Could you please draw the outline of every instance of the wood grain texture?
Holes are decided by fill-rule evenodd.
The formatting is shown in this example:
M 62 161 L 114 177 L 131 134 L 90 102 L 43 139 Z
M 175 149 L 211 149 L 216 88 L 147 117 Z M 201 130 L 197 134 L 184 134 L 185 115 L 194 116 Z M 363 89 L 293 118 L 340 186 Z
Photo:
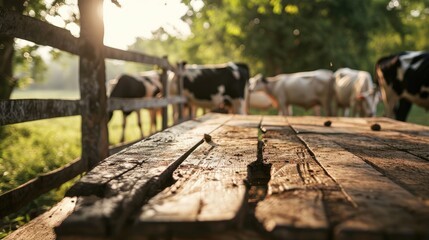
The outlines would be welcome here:
M 79 196 L 76 209 L 72 215 L 64 221 L 56 231 L 60 235 L 73 235 L 77 233 L 84 236 L 110 236 L 118 234 L 122 229 L 125 222 L 132 212 L 141 206 L 145 200 L 153 195 L 169 181 L 173 172 L 193 149 L 203 142 L 203 134 L 212 132 L 228 119 L 216 114 L 206 116 L 195 121 L 189 121 L 165 130 L 146 139 L 119 153 L 108 158 L 87 175 L 69 191 L 69 195 L 75 195 Z
M 357 156 L 347 151 L 335 143 L 325 136 L 305 134 L 299 137 L 306 143 L 313 153 L 318 161 L 343 189 L 345 193 L 349 196 L 349 201 L 352 202 L 355 208 L 348 219 L 344 219 L 335 227 L 334 231 L 336 239 L 360 239 L 370 236 L 375 239 L 382 239 L 386 235 L 393 239 L 415 239 L 422 236 L 429 237 L 429 230 L 427 224 L 429 220 L 429 208 L 421 200 L 393 182 Z M 335 152 L 335 156 L 331 155 Z
M 134 236 L 143 234 L 147 235 L 166 236 L 171 234 L 191 236 L 209 232 L 213 233 L 230 229 L 239 228 L 242 224 L 247 202 L 247 191 L 244 182 L 246 178 L 247 165 L 256 159 L 257 126 L 260 122 L 261 117 L 244 118 L 240 116 L 236 116 L 211 134 L 211 140 L 197 148 L 174 173 L 176 181 L 172 186 L 166 189 L 152 199 L 142 208 L 141 213 L 131 230 Z
M 290 127 L 285 125 L 285 121 L 270 117 L 264 117 L 262 124 L 262 128 L 264 128 L 263 140 L 265 144 L 263 155 L 264 160 L 272 164 L 271 180 L 269 183 L 269 192 L 268 196 L 257 204 L 255 211 L 256 217 L 264 227 L 266 231 L 270 232 L 274 237 L 282 239 L 328 239 L 329 235 L 329 223 L 323 207 L 323 197 L 324 191 L 340 191 L 337 185 L 324 171 L 313 158 L 306 148 L 296 136 L 294 131 Z
M 22 100 L 0 100 L 0 125 L 4 125 L 29 121 L 45 119 L 50 118 L 72 116 L 80 114 L 80 100 L 68 100 L 36 99 L 24 99 Z
M 69 194 L 78 196 L 75 210 L 56 230 L 58 239 L 208 239 L 329 239 L 335 240 L 356 239 L 429 239 L 429 206 L 427 184 L 429 172 L 427 128 L 382 118 L 369 119 L 265 116 L 249 116 L 209 114 L 201 118 L 180 124 L 137 143 L 104 160 L 71 189 Z M 249 166 L 256 166 L 255 162 L 263 166 L 269 166 L 268 181 L 251 181 Z M 376 122 L 381 125 L 381 131 L 374 131 L 369 127 Z M 326 120 L 333 121 L 330 127 L 323 125 Z

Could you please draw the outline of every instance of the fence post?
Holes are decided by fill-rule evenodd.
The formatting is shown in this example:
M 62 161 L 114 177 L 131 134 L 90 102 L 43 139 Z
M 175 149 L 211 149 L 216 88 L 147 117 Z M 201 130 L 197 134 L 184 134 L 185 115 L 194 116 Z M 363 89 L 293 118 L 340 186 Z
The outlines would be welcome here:
M 82 158 L 87 165 L 87 170 L 91 169 L 99 163 L 103 159 L 108 157 L 108 142 L 107 119 L 107 100 L 105 82 L 106 77 L 105 72 L 104 47 L 103 41 L 104 33 L 104 27 L 102 11 L 103 4 L 103 0 L 79 0 L 78 5 L 80 13 L 80 37 L 79 46 L 80 50 L 79 71 L 79 80 L 82 109 L 82 130 Z
M 178 64 L 177 70 L 179 75 L 177 83 L 178 94 L 179 96 L 183 96 L 183 79 L 184 65 L 182 64 Z M 184 104 L 183 103 L 179 103 L 178 106 L 178 116 L 179 122 L 182 122 L 184 119 L 183 112 L 184 108 Z M 192 112 L 189 109 L 189 114 Z
M 169 93 L 168 88 L 169 88 L 168 84 L 168 80 L 167 69 L 162 67 L 161 80 L 163 86 L 163 90 L 162 94 L 164 98 L 168 98 L 169 97 Z M 162 107 L 162 130 L 166 129 L 168 126 L 168 105 L 164 107 Z M 167 59 L 167 55 L 162 58 Z

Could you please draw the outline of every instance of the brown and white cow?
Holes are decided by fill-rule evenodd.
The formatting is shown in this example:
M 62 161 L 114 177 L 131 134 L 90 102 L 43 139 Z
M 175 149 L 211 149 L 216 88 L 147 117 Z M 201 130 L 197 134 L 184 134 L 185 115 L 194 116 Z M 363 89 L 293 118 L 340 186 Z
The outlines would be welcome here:
M 377 91 L 373 83 L 372 78 L 369 72 L 347 68 L 339 68 L 334 74 L 335 79 L 334 90 L 336 103 L 334 113 L 336 115 L 338 110 L 342 110 L 342 116 L 363 117 L 372 117 L 376 115 L 376 108 L 379 101 L 379 91 Z
M 264 77 L 260 74 L 257 75 L 250 80 L 252 91 L 263 90 L 277 101 L 279 115 L 292 115 L 290 105 L 296 105 L 307 109 L 319 106 L 321 106 L 326 115 L 330 116 L 332 114 L 331 107 L 331 103 L 333 99 L 333 90 L 334 76 L 332 71 L 323 69 L 313 71 L 288 74 L 282 74 L 271 77 Z M 316 115 L 320 115 L 320 113 L 316 113 Z
M 156 97 L 160 95 L 162 91 L 162 86 L 160 78 L 160 74 L 156 71 L 149 71 L 141 73 L 137 76 L 134 76 L 126 74 L 120 75 L 118 78 L 110 80 L 107 88 L 109 97 L 124 98 L 151 98 Z M 152 134 L 155 130 L 156 126 L 156 110 L 151 108 L 150 113 L 150 130 Z M 130 111 L 122 111 L 123 115 L 123 121 L 121 138 L 121 142 L 125 142 L 125 136 L 126 120 L 127 116 L 132 112 Z M 140 112 L 138 109 L 136 112 L 137 114 L 138 124 L 142 138 L 144 137 L 141 120 Z M 109 122 L 113 116 L 113 112 L 108 112 Z
M 402 52 L 400 53 L 380 58 L 377 62 L 375 67 L 377 80 L 380 87 L 385 108 L 385 113 L 387 117 L 391 117 L 402 121 L 406 121 L 409 112 L 413 103 L 414 103 L 428 110 L 429 110 L 429 52 Z

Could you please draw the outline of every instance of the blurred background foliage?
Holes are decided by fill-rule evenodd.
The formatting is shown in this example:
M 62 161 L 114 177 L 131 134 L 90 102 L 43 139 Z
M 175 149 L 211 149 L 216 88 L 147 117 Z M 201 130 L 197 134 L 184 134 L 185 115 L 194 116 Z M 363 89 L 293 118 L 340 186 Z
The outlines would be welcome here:
M 202 8 L 193 9 L 193 0 L 184 0 L 190 9 L 183 19 L 190 24 L 193 35 L 184 40 L 171 35 L 160 29 L 153 39 L 139 39 L 129 48 L 157 55 L 168 55 L 171 61 L 183 60 L 199 64 L 237 61 L 249 63 L 253 75 L 260 72 L 270 75 L 323 68 L 335 70 L 341 67 L 347 67 L 365 70 L 372 73 L 376 60 L 382 56 L 406 50 L 429 50 L 429 44 L 429 7 L 429 0 L 364 0 L 360 1 L 338 0 L 319 0 L 313 1 L 291 0 L 229 0 L 205 1 Z
M 366 70 L 373 74 L 375 62 L 381 57 L 402 51 L 429 50 L 429 0 L 363 0 L 359 1 L 339 0 L 316 0 L 312 1 L 292 0 L 182 0 L 190 8 L 182 18 L 189 25 L 192 33 L 187 37 L 173 35 L 161 27 L 152 33 L 151 38 L 137 38 L 134 43 L 128 46 L 129 50 L 137 51 L 156 56 L 167 56 L 172 64 L 182 60 L 196 64 L 210 64 L 232 61 L 248 63 L 252 74 L 261 73 L 268 75 L 312 70 L 322 68 L 334 70 L 344 67 Z M 15 75 L 22 79 L 22 83 L 17 85 L 33 88 L 78 89 L 76 72 L 78 66 L 77 57 L 66 53 L 53 52 L 49 69 L 31 47 L 23 47 L 15 52 Z M 140 72 L 154 67 L 128 62 L 107 60 L 107 78 L 111 79 L 124 72 Z M 55 5 L 48 9 L 46 5 L 41 11 L 43 16 L 55 13 Z M 63 24 L 73 24 L 79 20 L 75 14 L 65 20 Z M 25 13 L 30 15 L 35 8 L 40 6 L 36 5 Z M 55 1 L 56 5 L 67 4 L 67 1 Z

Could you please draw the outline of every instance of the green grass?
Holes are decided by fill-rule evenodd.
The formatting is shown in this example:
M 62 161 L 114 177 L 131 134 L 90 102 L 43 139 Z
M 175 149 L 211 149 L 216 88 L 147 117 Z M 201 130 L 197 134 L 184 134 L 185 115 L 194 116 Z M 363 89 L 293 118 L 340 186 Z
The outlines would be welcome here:
M 45 99 L 49 98 L 54 99 L 79 99 L 81 94 L 77 91 L 65 90 L 31 90 L 21 89 L 17 89 L 13 91 L 11 98 L 14 99 Z
M 20 185 L 34 178 L 41 173 L 45 173 L 60 167 L 80 156 L 80 117 L 63 118 L 51 119 L 4 126 L 0 127 L 0 193 L 3 193 Z M 58 189 L 55 189 L 37 199 L 26 206 L 16 213 L 10 215 L 0 219 L 0 238 L 4 236 L 18 227 L 46 210 L 58 201 L 63 198 L 65 191 L 73 183 L 69 182 Z

